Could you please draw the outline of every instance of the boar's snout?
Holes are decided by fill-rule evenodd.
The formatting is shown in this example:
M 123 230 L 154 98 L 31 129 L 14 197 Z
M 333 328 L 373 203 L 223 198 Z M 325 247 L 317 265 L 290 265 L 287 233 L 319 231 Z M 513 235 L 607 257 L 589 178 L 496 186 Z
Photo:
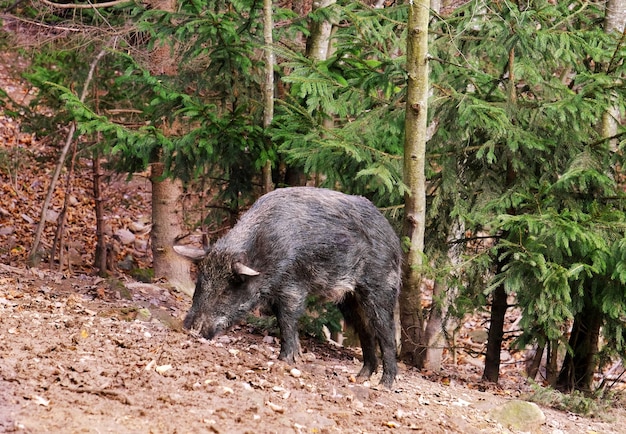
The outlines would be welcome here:
M 203 315 L 197 315 L 194 311 L 190 311 L 186 316 L 183 323 L 185 329 L 189 330 L 190 332 L 199 334 L 204 338 L 208 340 L 213 339 L 217 335 L 220 330 L 216 323 L 212 321 L 207 320 Z

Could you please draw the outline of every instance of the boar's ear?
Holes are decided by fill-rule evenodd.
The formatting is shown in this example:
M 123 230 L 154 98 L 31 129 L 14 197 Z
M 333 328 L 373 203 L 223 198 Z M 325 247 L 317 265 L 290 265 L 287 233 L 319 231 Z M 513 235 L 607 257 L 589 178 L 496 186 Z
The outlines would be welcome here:
M 195 262 L 202 260 L 206 255 L 206 250 L 191 247 L 182 245 L 174 245 L 173 248 L 178 254 L 187 258 Z
M 248 267 L 242 263 L 240 262 L 235 262 L 233 265 L 233 270 L 236 274 L 240 275 L 251 276 L 256 276 L 260 274 L 259 272 L 255 270 Z

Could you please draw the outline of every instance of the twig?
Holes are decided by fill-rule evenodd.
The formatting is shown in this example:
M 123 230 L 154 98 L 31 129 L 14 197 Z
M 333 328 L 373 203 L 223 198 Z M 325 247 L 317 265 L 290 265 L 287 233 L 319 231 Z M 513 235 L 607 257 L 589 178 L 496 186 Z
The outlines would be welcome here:
M 43 3 L 48 6 L 60 9 L 91 9 L 104 8 L 111 7 L 134 2 L 131 0 L 117 0 L 108 2 L 100 3 L 93 3 L 89 2 L 89 4 L 61 4 L 52 2 L 48 0 L 39 0 Z
M 131 405 L 130 401 L 126 395 L 120 392 L 114 390 L 104 389 L 78 388 L 65 387 L 70 391 L 77 393 L 85 393 L 92 394 L 100 396 L 117 400 L 124 404 Z

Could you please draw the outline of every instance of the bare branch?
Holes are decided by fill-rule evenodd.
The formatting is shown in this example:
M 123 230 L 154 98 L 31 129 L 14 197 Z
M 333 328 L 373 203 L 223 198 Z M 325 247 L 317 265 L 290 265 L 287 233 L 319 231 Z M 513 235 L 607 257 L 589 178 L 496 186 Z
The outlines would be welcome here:
M 61 4 L 57 3 L 47 0 L 39 0 L 44 4 L 51 7 L 61 9 L 94 9 L 111 7 L 133 2 L 133 0 L 117 0 L 101 3 L 93 3 L 89 2 L 89 4 Z

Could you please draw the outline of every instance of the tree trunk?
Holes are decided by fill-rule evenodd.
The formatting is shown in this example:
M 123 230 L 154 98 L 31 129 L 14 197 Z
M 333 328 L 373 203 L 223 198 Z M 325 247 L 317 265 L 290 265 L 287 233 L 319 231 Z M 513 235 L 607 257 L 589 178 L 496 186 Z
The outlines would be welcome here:
M 594 305 L 591 294 L 587 293 L 584 298 L 583 308 L 575 315 L 569 342 L 570 351 L 567 352 L 557 380 L 556 389 L 566 392 L 577 390 L 586 393 L 592 392 L 593 384 L 593 376 L 598 364 L 597 356 L 600 330 L 603 322 L 603 313 Z
M 608 33 L 616 31 L 621 33 L 625 31 L 626 19 L 626 0 L 608 0 L 606 4 L 604 27 L 604 31 Z
M 152 206 L 152 228 L 151 237 L 154 274 L 155 278 L 165 278 L 172 285 L 185 294 L 192 295 L 194 288 L 190 273 L 190 264 L 188 260 L 177 254 L 173 249 L 173 245 L 184 232 L 183 215 L 181 200 L 183 191 L 181 181 L 164 177 L 164 166 L 157 158 L 151 164 Z M 150 70 L 153 75 L 177 75 L 177 60 L 170 47 L 166 45 L 157 45 L 150 55 Z M 172 12 L 176 12 L 176 0 L 151 0 L 149 3 L 152 9 Z M 165 135 L 171 134 L 174 129 L 164 125 L 162 128 Z
M 312 22 L 310 26 L 310 35 L 307 40 L 306 55 L 309 59 L 320 61 L 326 60 L 331 50 L 331 44 L 330 44 L 333 25 L 330 21 L 321 21 L 319 22 Z M 321 0 L 320 2 L 313 5 L 314 9 L 318 9 L 329 6 L 337 2 L 334 0 Z
M 626 0 L 609 0 L 606 4 L 604 26 L 604 31 L 607 33 L 618 32 L 626 35 Z M 617 134 L 620 121 L 620 108 L 617 106 L 613 106 L 603 114 L 600 128 L 602 137 L 608 138 L 613 137 Z M 611 151 L 617 151 L 618 139 L 611 140 Z M 611 73 L 615 66 L 610 64 L 606 66 L 607 73 Z
M 265 58 L 264 114 L 263 121 L 263 127 L 267 130 L 270 126 L 273 120 L 274 112 L 274 74 L 275 58 L 273 48 L 273 19 L 272 0 L 264 0 L 263 6 L 264 28 Z M 268 158 L 264 165 L 262 172 L 263 189 L 266 194 L 273 190 L 272 173 L 272 161 Z M 268 137 L 266 145 L 268 151 L 271 150 L 272 145 Z
M 438 282 L 435 282 L 433 292 L 433 305 L 431 306 L 424 330 L 423 338 L 424 344 L 423 363 L 422 368 L 431 371 L 436 371 L 440 370 L 443 357 L 443 349 L 446 343 L 444 331 L 444 317 L 446 308 L 437 304 L 435 300 L 439 300 L 445 298 L 444 294 L 447 289 Z
M 539 344 L 536 348 L 534 353 L 531 359 L 527 362 L 526 369 L 526 373 L 529 379 L 534 381 L 539 371 L 545 350 L 546 344 Z
M 105 277 L 108 275 L 107 264 L 107 259 L 108 251 L 105 240 L 104 215 L 104 206 L 102 194 L 102 171 L 99 152 L 95 150 L 92 158 L 93 180 L 94 207 L 96 219 L 96 236 L 97 242 L 95 252 L 94 266 L 98 269 L 98 276 Z
M 190 277 L 190 262 L 176 253 L 172 248 L 183 232 L 183 215 L 180 200 L 183 192 L 181 181 L 163 177 L 163 163 L 152 163 L 151 168 L 152 200 L 152 230 L 151 235 L 154 271 L 155 278 L 165 278 L 175 287 L 185 294 L 193 295 L 194 285 Z
M 485 366 L 482 378 L 487 381 L 497 383 L 499 378 L 499 369 L 501 357 L 501 349 L 503 338 L 504 321 L 508 306 L 507 301 L 507 295 L 503 284 L 500 284 L 495 290 L 492 296 L 492 301 L 490 322 L 485 361 Z
M 420 368 L 425 367 L 428 343 L 426 339 L 424 314 L 421 304 L 420 284 L 421 280 L 420 269 L 423 259 L 426 201 L 425 157 L 426 153 L 428 82 L 428 41 L 429 1 L 415 0 L 409 6 L 407 45 L 407 64 L 408 80 L 405 122 L 404 164 L 403 171 L 404 182 L 409 190 L 405 195 L 405 212 L 403 226 L 403 235 L 408 241 L 403 270 L 403 289 L 400 296 L 401 347 L 401 358 L 410 365 Z
M 546 370 L 546 380 L 547 384 L 551 387 L 555 387 L 557 382 L 558 374 L 558 354 L 559 344 L 558 340 L 553 340 L 548 342 L 548 350 Z

